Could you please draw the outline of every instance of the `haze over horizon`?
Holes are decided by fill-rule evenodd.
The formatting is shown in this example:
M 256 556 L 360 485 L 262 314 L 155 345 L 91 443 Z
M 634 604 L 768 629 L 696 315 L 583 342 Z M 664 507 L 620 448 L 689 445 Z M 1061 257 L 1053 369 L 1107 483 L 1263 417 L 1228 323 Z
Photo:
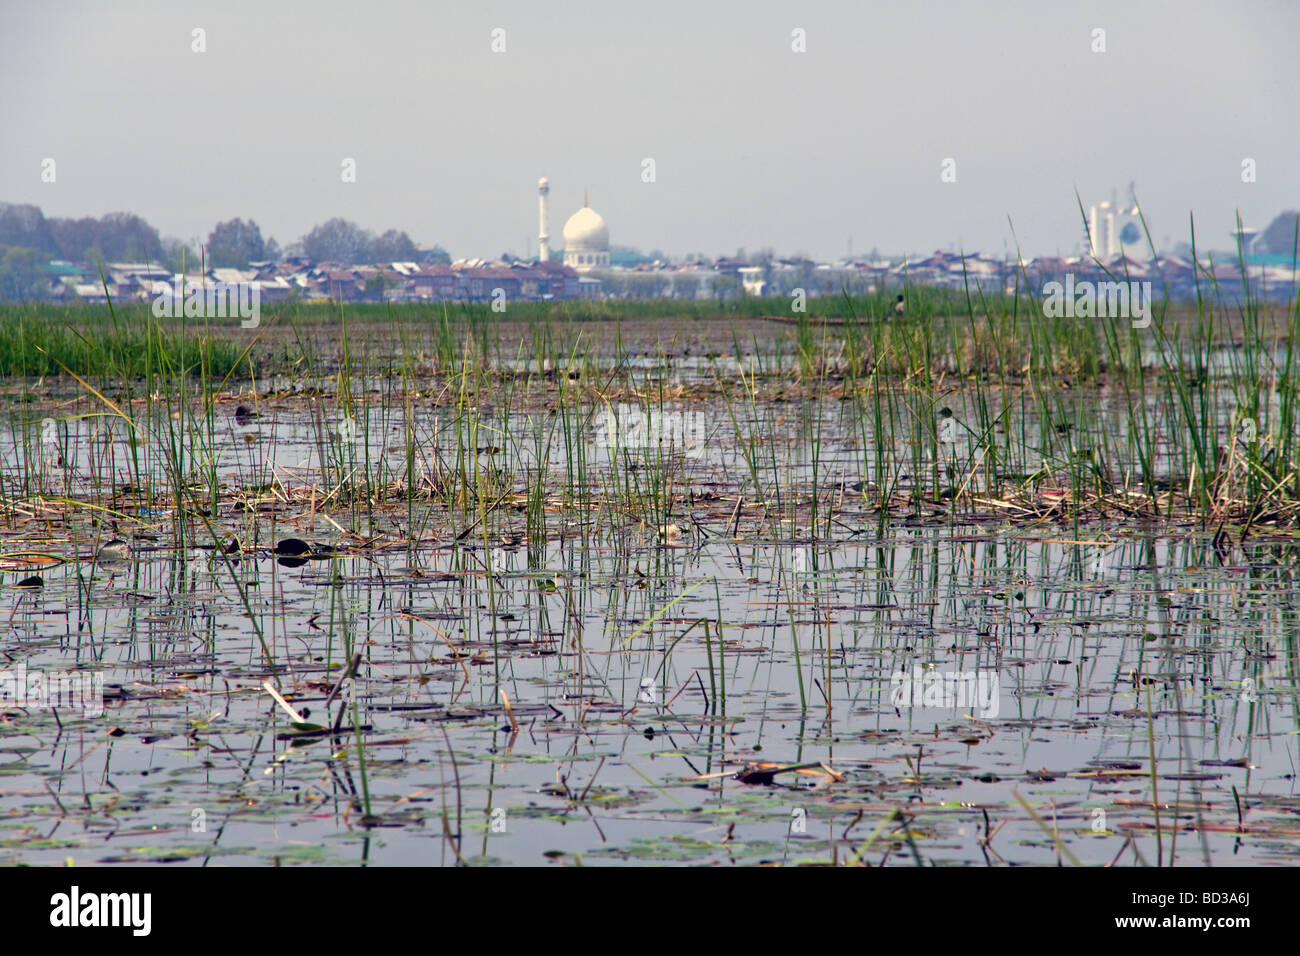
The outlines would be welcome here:
M 1026 256 L 1076 253 L 1084 241 L 1075 188 L 1086 206 L 1135 187 L 1158 248 L 1186 240 L 1191 213 L 1202 245 L 1225 247 L 1238 209 L 1245 224 L 1263 229 L 1278 212 L 1300 207 L 1300 138 L 1290 46 L 1300 31 L 1300 6 L 1271 0 L 1239 5 L 1083 3 L 1064 8 L 1007 2 L 997 14 L 951 2 L 928 6 L 775 3 L 622 5 L 509 3 L 445 10 L 409 3 L 284 2 L 268 8 L 238 0 L 223 4 L 53 3 L 9 6 L 0 35 L 0 201 L 37 204 L 50 217 L 136 212 L 166 235 L 202 242 L 218 221 L 249 217 L 284 247 L 327 219 L 342 216 L 371 230 L 404 229 L 421 246 L 441 245 L 457 257 L 537 253 L 537 178 L 550 178 L 552 247 L 586 189 L 616 245 L 713 255 L 763 248 L 826 259 L 867 252 L 925 254 L 939 248 L 1001 254 L 1018 246 Z M 344 160 L 356 160 L 356 182 L 341 181 Z M 1257 181 L 1242 182 L 1242 161 L 1255 161 Z M 41 181 L 46 158 L 56 161 L 56 182 Z M 947 158 L 956 162 L 956 182 L 940 181 Z M 792 50 L 795 29 L 806 31 L 806 53 Z M 1105 29 L 1105 53 L 1093 53 L 1095 28 Z M 654 159 L 654 182 L 643 182 L 644 159 Z M 204 30 L 205 52 L 193 52 L 195 29 Z M 505 52 L 491 50 L 497 28 L 504 30 Z

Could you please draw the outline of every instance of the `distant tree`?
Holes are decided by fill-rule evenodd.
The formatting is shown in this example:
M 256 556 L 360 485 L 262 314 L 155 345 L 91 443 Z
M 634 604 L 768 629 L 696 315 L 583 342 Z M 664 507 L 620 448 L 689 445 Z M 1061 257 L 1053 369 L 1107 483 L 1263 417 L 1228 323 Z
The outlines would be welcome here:
M 41 267 L 48 261 L 48 254 L 34 249 L 14 246 L 0 246 L 0 300 L 15 301 L 28 301 L 43 298 L 50 282 Z
M 718 299 L 734 298 L 740 286 L 740 282 L 736 277 L 728 275 L 719 275 L 712 278 L 710 282 L 711 290 Z
M 797 273 L 799 286 L 806 289 L 811 287 L 814 277 L 815 266 L 811 261 L 805 258 L 800 260 Z
M 450 264 L 451 260 L 450 254 L 440 246 L 436 245 L 428 250 L 420 251 L 418 259 L 426 263 L 443 264 Z
M 262 259 L 274 262 L 280 261 L 281 257 L 281 250 L 279 245 L 274 238 L 268 238 L 265 243 Z
M 220 268 L 244 268 L 251 261 L 264 259 L 265 245 L 259 227 L 252 219 L 246 221 L 236 218 L 217 224 L 208 237 L 207 254 L 210 266 Z
M 92 217 L 83 217 L 79 219 L 65 219 L 55 218 L 47 221 L 59 254 L 64 259 L 81 263 L 93 263 L 95 259 L 90 252 L 98 247 L 98 221 Z
M 12 246 L 33 249 L 52 255 L 58 255 L 58 249 L 49 224 L 39 206 L 4 203 L 0 203 L 0 246 Z
M 625 275 L 619 291 L 633 298 L 646 299 L 663 297 L 667 295 L 672 281 L 669 276 L 652 273 L 633 273 Z M 611 277 L 616 274 L 611 273 Z
M 195 248 L 183 240 L 173 237 L 167 237 L 162 240 L 162 249 L 161 264 L 170 271 L 177 274 L 182 273 L 182 262 L 186 272 L 197 270 L 201 261 L 200 254 Z
M 137 215 L 119 212 L 108 214 L 97 220 L 92 217 L 77 219 L 51 219 L 47 221 L 61 257 L 69 260 L 92 264 L 98 259 L 107 262 L 127 261 L 140 262 L 159 262 L 162 257 L 162 243 L 157 230 Z
M 1256 244 L 1256 248 L 1263 247 L 1261 251 L 1276 254 L 1290 254 L 1295 250 L 1297 221 L 1300 217 L 1300 211 L 1285 211 L 1277 216 L 1263 232 Z
M 405 232 L 391 229 L 374 239 L 371 245 L 371 254 L 375 262 L 413 261 L 418 256 L 418 251 L 414 243 Z
M 372 235 L 355 223 L 339 218 L 335 218 L 317 226 L 302 239 L 304 254 L 315 261 L 330 261 L 350 265 L 372 262 L 371 251 Z
M 157 230 L 140 217 L 132 213 L 119 212 L 106 214 L 99 220 L 99 247 L 107 261 L 158 262 L 162 255 L 161 239 Z
M 91 264 L 99 257 L 106 261 L 158 261 L 162 255 L 162 243 L 157 230 L 142 218 L 134 214 L 122 212 L 110 213 L 101 218 L 87 217 L 76 219 L 46 218 L 38 207 L 30 205 L 0 204 L 0 245 L 19 246 L 36 250 L 46 255 Z

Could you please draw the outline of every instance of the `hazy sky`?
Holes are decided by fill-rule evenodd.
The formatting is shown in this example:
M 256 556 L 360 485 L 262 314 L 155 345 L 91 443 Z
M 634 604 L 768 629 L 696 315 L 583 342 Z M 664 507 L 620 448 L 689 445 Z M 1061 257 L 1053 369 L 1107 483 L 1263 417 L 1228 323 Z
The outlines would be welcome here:
M 833 259 L 848 250 L 923 253 L 946 247 L 997 253 L 1012 247 L 1009 218 L 1026 255 L 1069 253 L 1081 246 L 1083 230 L 1073 189 L 1089 204 L 1134 184 L 1158 245 L 1187 238 L 1189 212 L 1210 245 L 1223 248 L 1237 208 L 1247 224 L 1262 228 L 1279 210 L 1300 207 L 1300 2 L 943 3 L 605 2 L 438 3 L 229 0 L 213 3 L 4 2 L 0 7 L 0 201 L 34 203 L 58 217 L 135 211 L 167 235 L 204 239 L 217 220 L 249 216 L 284 246 L 327 218 L 342 216 L 373 230 L 404 228 L 419 245 L 441 244 L 457 256 L 536 253 L 538 176 L 552 181 L 551 244 L 587 189 L 615 244 L 713 255 L 763 247 Z M 956 183 L 940 182 L 944 159 L 956 160 Z M 340 181 L 345 158 L 356 160 L 356 183 Z M 1255 159 L 1257 182 L 1242 183 L 1244 158 Z M 1106 53 L 1092 53 L 1094 28 L 1105 29 Z M 40 179 L 45 158 L 55 159 L 56 182 Z M 194 29 L 205 30 L 206 53 L 192 52 Z M 505 53 L 492 53 L 493 29 L 504 29 Z M 792 51 L 794 29 L 806 31 L 806 53 Z M 641 181 L 644 158 L 655 160 L 655 182 Z

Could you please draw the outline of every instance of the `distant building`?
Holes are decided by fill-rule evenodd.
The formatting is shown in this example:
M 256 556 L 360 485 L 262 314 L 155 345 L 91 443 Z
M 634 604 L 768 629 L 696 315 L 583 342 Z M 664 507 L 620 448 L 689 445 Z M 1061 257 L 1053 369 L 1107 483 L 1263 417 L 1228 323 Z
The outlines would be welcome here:
M 1089 253 L 1093 258 L 1108 262 L 1122 256 L 1128 259 L 1148 260 L 1151 256 L 1139 208 L 1134 202 L 1124 206 L 1113 198 L 1090 207 L 1088 213 L 1088 231 Z
M 654 260 L 650 257 L 633 249 L 627 248 L 611 248 L 609 255 L 609 263 L 611 268 L 632 269 L 641 266 L 647 266 L 653 264 Z
M 604 219 L 588 206 L 584 197 L 584 206 L 568 219 L 563 229 L 563 236 L 565 245 L 564 264 L 580 273 L 586 273 L 596 269 L 607 269 L 610 265 L 610 253 L 609 232 Z
M 413 298 L 423 300 L 450 300 L 456 298 L 457 275 L 449 266 L 426 264 L 412 278 Z
M 722 273 L 703 264 L 682 265 L 671 273 L 672 282 L 670 296 L 674 298 L 695 299 L 709 299 L 714 297 L 714 285 Z
M 767 285 L 764 274 L 765 270 L 763 266 L 745 266 L 737 270 L 744 291 L 747 295 L 756 296 L 763 296 Z

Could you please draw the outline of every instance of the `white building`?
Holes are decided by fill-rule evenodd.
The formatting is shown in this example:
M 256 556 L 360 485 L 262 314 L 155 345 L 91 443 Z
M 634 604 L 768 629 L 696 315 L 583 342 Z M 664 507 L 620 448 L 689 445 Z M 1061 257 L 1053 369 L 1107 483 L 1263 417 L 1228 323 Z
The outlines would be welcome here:
M 1122 255 L 1131 260 L 1147 260 L 1151 255 L 1138 207 L 1134 204 L 1122 205 L 1113 200 L 1094 204 L 1088 211 L 1088 227 L 1091 257 L 1104 261 L 1111 261 Z
M 587 205 L 584 198 L 584 206 L 568 219 L 563 228 L 564 250 L 564 265 L 572 267 L 581 274 L 597 269 L 609 268 L 609 233 L 604 219 Z
M 760 266 L 739 267 L 738 272 L 745 294 L 752 296 L 762 296 L 766 288 L 766 282 L 764 278 L 764 267 Z

